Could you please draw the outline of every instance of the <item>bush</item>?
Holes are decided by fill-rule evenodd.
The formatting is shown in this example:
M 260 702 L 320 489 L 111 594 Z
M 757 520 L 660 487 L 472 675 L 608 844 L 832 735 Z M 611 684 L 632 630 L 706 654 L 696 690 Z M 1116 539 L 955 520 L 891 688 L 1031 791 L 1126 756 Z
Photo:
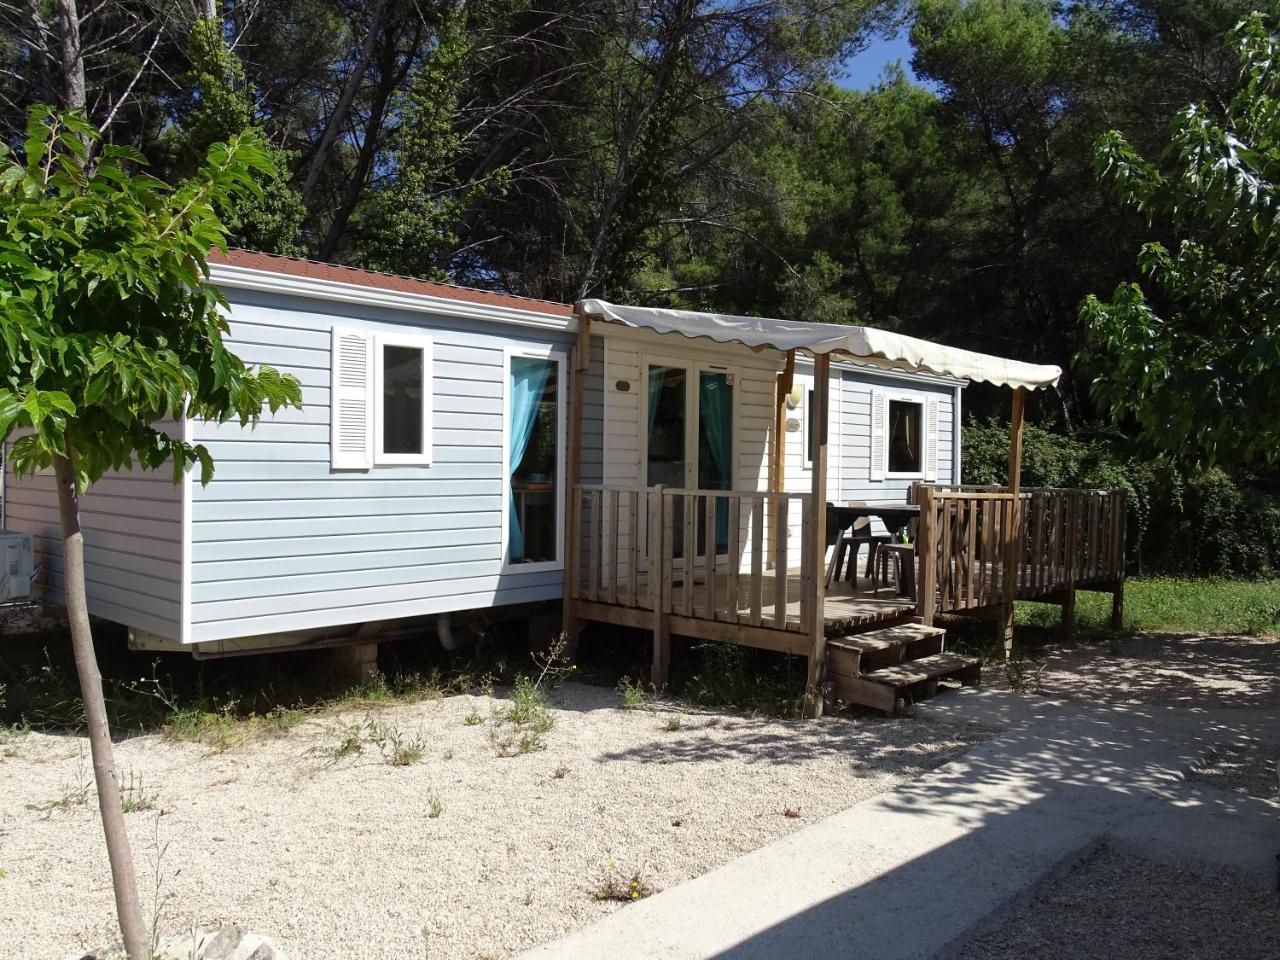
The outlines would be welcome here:
M 1128 439 L 1114 435 L 1081 433 L 1069 436 L 1028 424 L 1024 434 L 1023 485 L 1030 486 L 1125 488 L 1129 495 L 1128 557 L 1132 573 L 1260 579 L 1280 577 L 1280 492 L 1274 479 L 1249 475 L 1231 476 L 1217 467 L 1187 472 L 1163 461 L 1138 459 Z M 963 430 L 963 480 L 973 484 L 1002 484 L 1007 480 L 1008 426 L 993 420 L 970 421 Z

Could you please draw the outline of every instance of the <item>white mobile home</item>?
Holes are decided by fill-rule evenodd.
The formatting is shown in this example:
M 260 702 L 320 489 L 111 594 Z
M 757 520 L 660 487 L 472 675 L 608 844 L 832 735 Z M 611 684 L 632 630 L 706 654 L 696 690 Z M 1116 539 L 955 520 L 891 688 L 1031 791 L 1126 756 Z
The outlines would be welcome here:
M 269 364 L 301 380 L 304 407 L 266 419 L 255 428 L 191 422 L 170 427 L 207 446 L 217 465 L 213 481 L 204 487 L 193 476 L 174 487 L 165 472 L 108 475 L 82 499 L 90 612 L 129 626 L 138 645 L 218 654 L 258 648 L 371 639 L 378 624 L 409 618 L 559 601 L 566 585 L 566 547 L 573 535 L 570 483 L 621 489 L 773 490 L 805 495 L 813 486 L 811 425 L 829 421 L 825 491 L 831 500 L 905 500 L 912 483 L 957 483 L 962 377 L 916 365 L 837 360 L 823 384 L 801 363 L 783 404 L 777 395 L 787 353 L 653 325 L 598 322 L 583 336 L 582 308 L 272 256 L 234 251 L 212 259 L 212 276 L 231 302 L 229 347 L 250 364 Z M 45 594 L 56 601 L 61 586 L 57 511 L 50 477 L 7 484 L 5 526 L 34 535 Z M 801 556 L 803 516 L 798 508 L 786 520 L 793 559 Z M 816 419 L 813 405 L 825 394 L 827 415 Z
M 254 428 L 193 422 L 170 426 L 209 448 L 217 466 L 214 480 L 203 487 L 193 475 L 175 487 L 166 472 L 113 474 L 103 479 L 82 499 L 90 612 L 128 626 L 138 644 L 215 651 L 348 637 L 357 625 L 431 614 L 551 600 L 560 596 L 563 566 L 552 555 L 562 501 L 553 489 L 564 431 L 565 363 L 572 313 L 569 306 L 234 250 L 211 258 L 212 276 L 230 301 L 230 348 L 249 364 L 269 364 L 301 381 L 304 407 L 266 418 Z M 45 595 L 57 600 L 61 585 L 57 510 L 50 476 L 8 482 L 5 526 L 33 534 Z M 540 393 L 522 408 L 557 409 L 555 419 L 511 424 L 511 396 L 536 381 Z M 503 541 L 513 506 L 529 527 L 525 556 L 515 555 Z M 514 471 L 507 471 L 513 429 L 537 441 Z

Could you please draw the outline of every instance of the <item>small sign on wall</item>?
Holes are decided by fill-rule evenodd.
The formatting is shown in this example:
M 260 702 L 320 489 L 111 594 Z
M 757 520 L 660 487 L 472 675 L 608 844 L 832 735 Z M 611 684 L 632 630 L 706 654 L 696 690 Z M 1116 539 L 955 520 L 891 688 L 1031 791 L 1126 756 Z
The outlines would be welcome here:
M 801 421 L 797 418 L 787 418 L 785 426 L 786 432 L 791 433 L 795 433 L 801 431 Z
M 630 382 L 624 379 L 620 379 L 616 381 L 615 388 L 618 392 L 629 392 L 630 388 Z

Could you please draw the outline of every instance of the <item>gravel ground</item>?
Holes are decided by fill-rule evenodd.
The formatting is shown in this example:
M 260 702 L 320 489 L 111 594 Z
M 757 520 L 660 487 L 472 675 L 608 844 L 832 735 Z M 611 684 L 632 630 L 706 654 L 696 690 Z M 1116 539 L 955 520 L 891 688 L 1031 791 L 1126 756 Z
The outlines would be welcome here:
M 1172 864 L 1150 861 L 1127 847 L 1104 846 L 1076 866 L 1045 881 L 1032 892 L 1028 902 L 1002 919 L 999 925 L 944 954 L 946 960 L 1025 960 L 1032 957 L 1059 960 L 1093 960 L 1100 957 L 1157 960 L 1214 960 L 1275 957 L 1280 938 L 1280 901 L 1272 891 L 1261 889 L 1254 878 L 1228 871 L 1214 871 L 1188 864 Z
M 128 814 L 144 903 L 169 932 L 197 923 L 234 921 L 275 939 L 296 960 L 503 957 L 596 920 L 623 905 L 595 899 L 610 878 L 623 887 L 634 874 L 655 891 L 670 887 L 947 761 L 995 731 L 926 721 L 832 718 L 805 724 L 658 708 L 622 711 L 615 692 L 571 683 L 560 689 L 544 750 L 500 758 L 490 735 L 503 701 L 467 696 L 309 720 L 281 735 L 211 755 L 207 747 L 147 735 L 119 744 L 116 757 L 130 796 L 144 808 Z M 0 743 L 0 958 L 54 958 L 113 939 L 111 890 L 84 739 L 31 733 Z M 417 763 L 391 766 L 368 740 L 368 719 L 425 747 Z M 364 747 L 342 756 L 341 744 L 353 737 Z
M 1049 696 L 1155 706 L 1183 706 L 1199 708 L 1251 708 L 1280 709 L 1280 640 L 1248 637 L 1200 637 L 1157 634 L 1140 634 L 1097 645 L 1050 647 L 1031 657 L 1045 661 L 1038 692 Z M 994 687 L 1007 686 L 1002 668 L 989 670 L 983 681 Z M 1024 681 L 1034 687 L 1034 666 L 1024 666 Z
M 1212 751 L 1185 772 L 1187 779 L 1218 788 L 1238 792 L 1260 799 L 1280 802 L 1280 780 L 1277 775 L 1277 766 L 1280 755 L 1280 745 L 1257 742 L 1227 744 Z

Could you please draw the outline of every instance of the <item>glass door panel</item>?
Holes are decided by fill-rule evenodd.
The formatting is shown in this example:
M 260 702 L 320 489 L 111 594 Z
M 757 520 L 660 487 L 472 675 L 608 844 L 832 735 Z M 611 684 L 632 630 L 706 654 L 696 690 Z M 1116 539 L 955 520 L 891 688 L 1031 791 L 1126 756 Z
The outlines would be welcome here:
M 688 374 L 684 369 L 670 366 L 650 365 L 648 372 L 647 414 L 648 420 L 646 483 L 651 487 L 661 484 L 669 488 L 682 489 L 687 485 L 687 454 L 686 432 L 688 400 L 687 394 Z M 674 499 L 674 515 L 673 534 L 676 546 L 676 557 L 682 557 L 683 531 L 683 498 Z
M 699 427 L 697 461 L 698 465 L 697 488 L 704 490 L 731 490 L 733 485 L 733 384 L 731 375 L 722 372 L 702 371 L 699 375 L 698 406 Z M 715 541 L 717 554 L 727 553 L 729 504 L 726 499 L 717 499 L 715 507 Z M 699 556 L 706 553 L 705 511 L 699 515 Z

